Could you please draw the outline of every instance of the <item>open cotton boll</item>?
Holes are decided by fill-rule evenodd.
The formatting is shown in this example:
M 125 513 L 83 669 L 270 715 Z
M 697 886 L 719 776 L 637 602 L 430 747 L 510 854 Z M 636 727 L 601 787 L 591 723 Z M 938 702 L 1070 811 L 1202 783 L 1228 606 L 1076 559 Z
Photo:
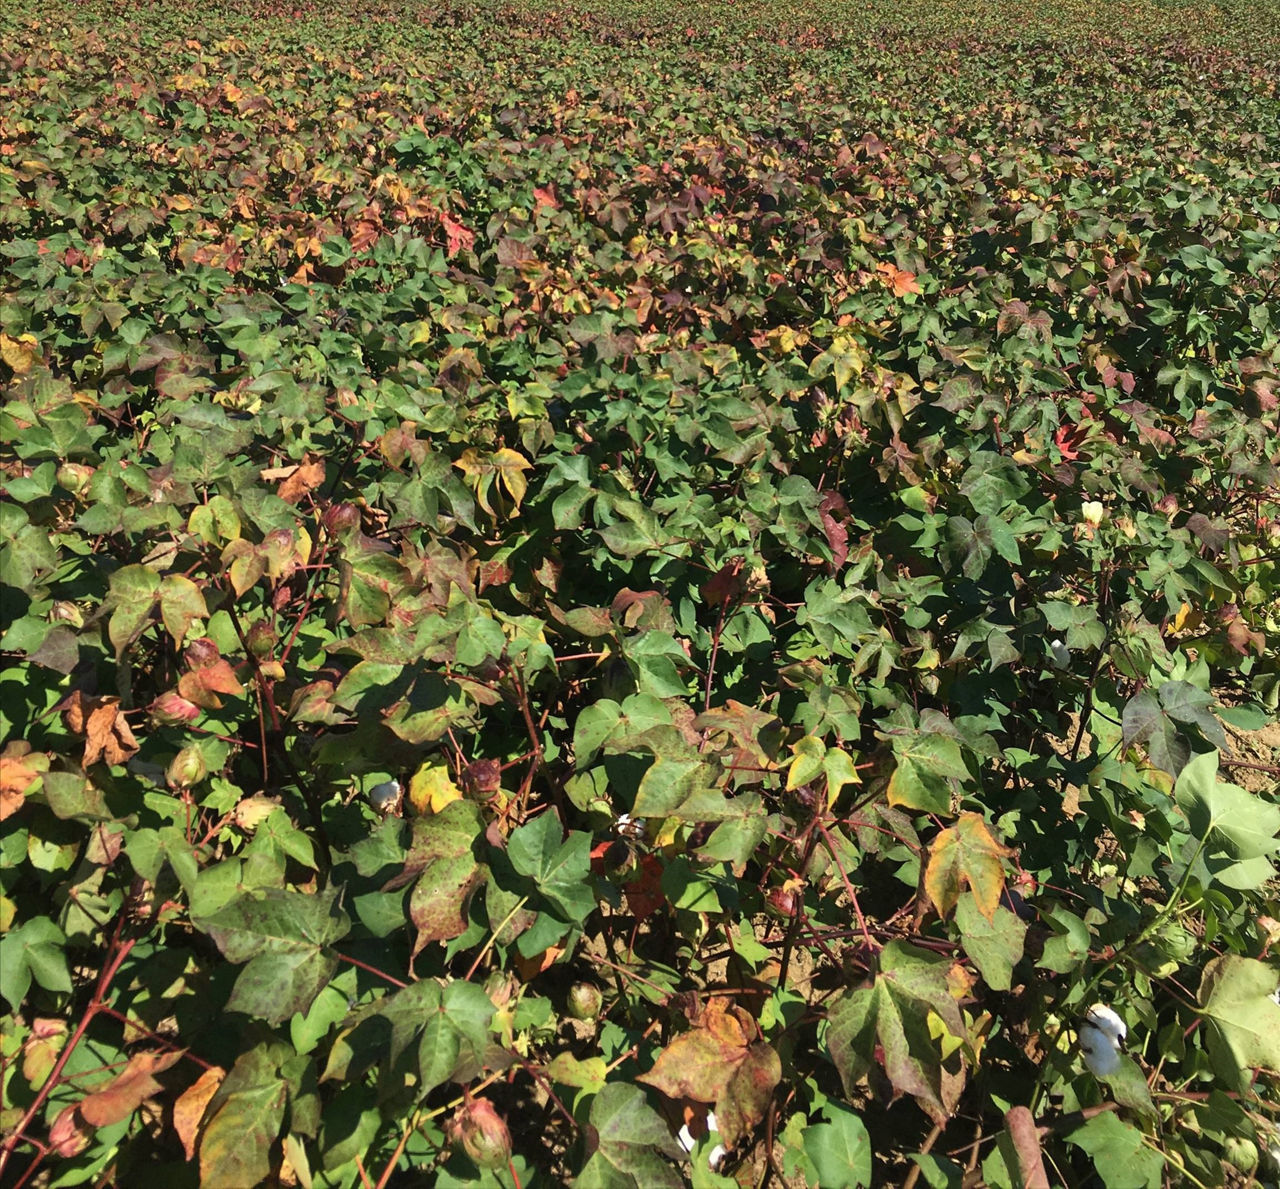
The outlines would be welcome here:
M 403 791 L 399 780 L 392 779 L 377 785 L 370 789 L 367 795 L 370 803 L 374 810 L 384 817 L 399 810 Z
M 1078 1032 L 1079 1046 L 1086 1064 L 1095 1077 L 1105 1077 L 1116 1072 L 1121 1063 L 1121 1045 L 1127 1034 L 1127 1027 L 1115 1011 L 1104 1004 L 1095 1004 L 1088 1009 Z
M 1049 648 L 1053 662 L 1057 668 L 1067 668 L 1070 663 L 1070 652 L 1062 640 L 1058 639 L 1049 640 Z
M 1096 1003 L 1089 1008 L 1085 1014 L 1086 1023 L 1103 1032 L 1117 1042 L 1121 1042 L 1127 1037 L 1127 1027 L 1121 1017 L 1111 1008 L 1104 1004 Z
M 677 1134 L 677 1141 L 686 1153 L 692 1153 L 698 1142 L 692 1135 L 687 1124 L 683 1124 Z M 708 1154 L 708 1164 L 713 1171 L 717 1171 L 727 1156 L 727 1151 L 722 1144 L 716 1144 Z M 706 1125 L 708 1133 L 718 1133 L 718 1124 L 714 1112 L 708 1112 L 706 1119 Z

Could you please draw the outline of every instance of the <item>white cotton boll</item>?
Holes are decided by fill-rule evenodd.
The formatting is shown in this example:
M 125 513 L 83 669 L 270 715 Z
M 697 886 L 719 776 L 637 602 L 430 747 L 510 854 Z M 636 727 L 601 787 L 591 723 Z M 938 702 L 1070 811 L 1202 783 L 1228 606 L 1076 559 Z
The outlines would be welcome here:
M 717 1144 L 711 1151 L 708 1156 L 708 1164 L 713 1171 L 719 1171 L 720 1167 L 724 1161 L 727 1155 L 726 1150 L 722 1144 Z
M 1070 663 L 1070 652 L 1062 640 L 1058 639 L 1049 640 L 1049 648 L 1053 662 L 1057 668 L 1068 668 Z
M 1117 1072 L 1121 1063 L 1121 1045 L 1127 1033 L 1126 1025 L 1114 1010 L 1104 1004 L 1096 1004 L 1089 1008 L 1078 1031 L 1079 1047 L 1086 1064 L 1095 1077 L 1105 1077 Z
M 716 1116 L 713 1111 L 709 1111 L 706 1118 L 707 1128 L 709 1132 L 718 1132 L 718 1124 Z
M 677 1134 L 677 1141 L 686 1153 L 691 1153 L 695 1146 L 695 1141 L 690 1132 L 687 1124 L 682 1126 Z
M 1096 1003 L 1087 1010 L 1085 1016 L 1086 1022 L 1106 1034 L 1118 1043 L 1123 1041 L 1127 1035 L 1127 1027 L 1119 1015 L 1111 1008 L 1104 1004 Z
M 393 779 L 377 785 L 370 789 L 367 795 L 373 809 L 384 817 L 399 810 L 403 790 L 399 781 Z

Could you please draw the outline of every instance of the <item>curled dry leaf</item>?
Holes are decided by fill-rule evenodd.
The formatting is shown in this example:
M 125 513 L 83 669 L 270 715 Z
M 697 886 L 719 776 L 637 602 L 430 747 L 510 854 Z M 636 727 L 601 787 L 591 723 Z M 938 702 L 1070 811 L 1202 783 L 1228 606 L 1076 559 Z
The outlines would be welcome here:
M 278 497 L 291 504 L 296 504 L 308 493 L 321 485 L 325 477 L 325 466 L 317 455 L 308 454 L 302 464 L 288 469 L 289 473 L 283 479 L 277 491 Z
M 72 731 L 85 737 L 86 742 L 82 765 L 87 768 L 101 759 L 112 765 L 123 763 L 138 751 L 138 744 L 121 710 L 119 697 L 86 697 L 81 690 L 75 690 L 63 705 L 65 721 Z
M 66 1107 L 60 1112 L 51 1128 L 49 1136 L 49 1148 L 56 1154 L 65 1158 L 71 1158 L 85 1150 L 91 1140 L 91 1131 L 85 1124 L 80 1115 L 78 1105 L 73 1104 Z

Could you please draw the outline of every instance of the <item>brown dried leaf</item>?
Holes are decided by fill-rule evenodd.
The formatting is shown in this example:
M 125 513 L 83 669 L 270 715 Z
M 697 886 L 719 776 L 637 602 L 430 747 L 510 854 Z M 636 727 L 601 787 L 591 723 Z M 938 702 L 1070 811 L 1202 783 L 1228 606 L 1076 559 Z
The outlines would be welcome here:
M 120 709 L 120 699 L 116 697 L 85 697 L 81 690 L 76 690 L 63 705 L 67 724 L 72 731 L 85 736 L 86 742 L 82 763 L 85 768 L 101 760 L 113 765 L 123 763 L 138 751 L 138 744 Z
M 174 1103 L 173 1112 L 174 1126 L 182 1143 L 187 1162 L 194 1158 L 204 1113 L 209 1102 L 217 1091 L 226 1075 L 226 1070 L 215 1066 L 205 1071 Z
M 280 498 L 291 504 L 296 504 L 303 496 L 321 485 L 325 477 L 325 466 L 317 455 L 308 454 L 302 464 L 294 468 L 281 484 L 277 492 Z
M 163 1088 L 153 1075 L 168 1069 L 182 1057 L 183 1050 L 166 1052 L 150 1051 L 139 1053 L 131 1057 L 124 1071 L 104 1088 L 89 1095 L 79 1103 L 80 1114 L 84 1121 L 94 1127 L 103 1127 L 124 1120 L 146 1100 L 159 1092 Z

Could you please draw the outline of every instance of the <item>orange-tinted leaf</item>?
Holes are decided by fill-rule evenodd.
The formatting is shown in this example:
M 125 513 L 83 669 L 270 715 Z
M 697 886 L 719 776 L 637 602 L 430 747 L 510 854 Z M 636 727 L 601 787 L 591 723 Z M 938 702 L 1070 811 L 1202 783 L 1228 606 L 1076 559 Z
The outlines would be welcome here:
M 997 841 L 982 816 L 975 813 L 963 813 L 954 826 L 943 831 L 933 840 L 925 876 L 925 888 L 941 915 L 946 916 L 955 906 L 965 885 L 972 890 L 976 905 L 989 921 L 993 918 L 1004 888 L 1003 859 L 1013 853 Z
M 224 1069 L 215 1066 L 205 1071 L 176 1101 L 173 1108 L 174 1126 L 183 1145 L 186 1158 L 189 1162 L 194 1156 L 205 1109 L 226 1075 Z
M 238 695 L 244 691 L 227 660 L 221 658 L 211 664 L 184 674 L 179 681 L 178 692 L 184 698 L 206 709 L 215 710 L 223 705 L 217 694 Z
M 87 1096 L 79 1104 L 80 1114 L 84 1121 L 94 1127 L 104 1127 L 124 1120 L 146 1100 L 163 1089 L 153 1076 L 168 1069 L 182 1057 L 182 1051 L 159 1052 L 149 1051 L 135 1054 L 129 1061 L 124 1071 L 105 1087 Z
M 0 757 L 0 822 L 4 820 L 22 808 L 25 803 L 25 793 L 41 776 L 43 770 L 47 769 L 47 758 L 41 754 L 36 756 L 7 754 Z M 43 760 L 43 767 L 37 766 Z
M 908 294 L 921 292 L 915 273 L 899 269 L 894 264 L 887 262 L 882 262 L 877 267 L 877 271 L 886 285 L 890 287 L 897 298 Z

